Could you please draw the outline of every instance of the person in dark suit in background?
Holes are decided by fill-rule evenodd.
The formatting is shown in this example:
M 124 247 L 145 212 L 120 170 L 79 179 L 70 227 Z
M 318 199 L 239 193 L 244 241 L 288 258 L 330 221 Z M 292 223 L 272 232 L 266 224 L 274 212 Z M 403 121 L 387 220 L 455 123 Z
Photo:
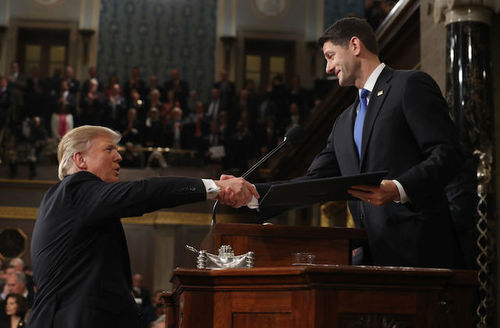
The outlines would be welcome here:
M 188 82 L 180 79 L 180 73 L 178 69 L 171 69 L 171 79 L 165 82 L 164 87 L 164 94 L 167 95 L 169 91 L 173 91 L 175 96 L 175 100 L 180 102 L 180 106 L 183 111 L 188 109 L 188 98 L 190 91 Z
M 141 274 L 137 273 L 133 275 L 132 280 L 133 286 L 132 290 L 132 294 L 141 311 L 147 306 L 151 304 L 151 296 L 149 290 L 145 287 L 143 285 L 143 277 Z
M 83 82 L 81 90 L 81 97 L 83 97 L 89 93 L 91 85 L 91 82 L 94 78 L 98 83 L 98 90 L 99 92 L 103 92 L 103 84 L 97 75 L 97 70 L 95 66 L 91 66 L 88 71 L 89 78 Z
M 67 81 L 68 89 L 75 99 L 77 98 L 77 95 L 80 89 L 80 81 L 75 78 L 74 77 L 74 71 L 72 67 L 71 66 L 67 66 L 65 72 L 64 80 Z
M 353 186 L 348 192 L 358 200 L 349 201 L 349 207 L 357 227 L 364 228 L 367 234 L 368 243 L 354 253 L 353 264 L 454 268 L 459 265 L 459 247 L 453 228 L 445 187 L 457 174 L 463 162 L 463 154 L 460 149 L 456 130 L 448 114 L 447 105 L 437 85 L 431 77 L 424 72 L 393 70 L 379 61 L 375 32 L 365 20 L 351 17 L 341 19 L 327 29 L 319 41 L 326 59 L 326 72 L 337 76 L 340 86 L 355 86 L 359 91 L 359 97 L 336 120 L 325 148 L 315 158 L 303 179 L 313 179 L 338 176 L 347 176 L 370 172 L 387 171 L 385 179 L 377 186 Z M 264 219 L 283 209 L 261 207 L 259 216 Z M 271 184 L 256 185 L 260 194 L 264 196 Z
M 224 67 L 220 72 L 220 80 L 214 83 L 214 88 L 219 89 L 220 93 L 220 103 L 221 111 L 224 111 L 232 113 L 234 109 L 234 104 L 236 97 L 236 88 L 234 83 L 229 80 L 229 72 Z
M 0 76 L 0 132 L 4 127 L 4 126 L 7 121 L 9 111 L 10 107 L 10 96 L 8 88 L 8 82 L 6 77 Z
M 253 186 L 242 179 L 218 181 L 183 177 L 158 177 L 129 182 L 119 182 L 119 176 L 121 156 L 116 145 L 120 139 L 120 134 L 108 128 L 97 126 L 82 126 L 71 131 L 64 136 L 58 147 L 59 170 L 58 174 L 61 181 L 48 190 L 41 203 L 32 236 L 31 251 L 34 278 L 37 289 L 29 324 L 30 328 L 49 327 L 57 328 L 62 327 L 109 327 L 140 328 L 140 317 L 133 297 L 129 255 L 122 225 L 120 221 L 121 217 L 138 216 L 162 208 L 211 199 L 220 198 L 222 202 L 237 207 L 247 203 L 252 196 L 258 196 Z

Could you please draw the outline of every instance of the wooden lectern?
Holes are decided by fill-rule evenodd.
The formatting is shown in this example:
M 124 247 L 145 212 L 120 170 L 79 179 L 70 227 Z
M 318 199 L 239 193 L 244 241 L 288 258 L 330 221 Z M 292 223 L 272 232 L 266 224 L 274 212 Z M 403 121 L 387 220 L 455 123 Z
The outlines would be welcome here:
M 350 251 L 367 237 L 362 229 L 330 228 L 240 224 L 217 224 L 209 233 L 200 247 L 215 254 L 221 245 L 231 245 L 236 255 L 251 251 L 255 253 L 255 268 L 217 269 L 195 269 L 177 268 L 173 273 L 174 292 L 166 296 L 167 328 L 254 328 L 338 328 L 398 327 L 415 328 L 467 328 L 472 326 L 474 295 L 477 284 L 477 272 L 439 269 L 356 266 L 350 265 Z M 315 264 L 292 266 L 292 253 L 308 252 L 316 255 Z
M 460 271 L 444 269 L 434 269 L 332 265 L 301 266 L 229 269 L 223 270 L 195 269 L 175 269 L 173 275 L 175 305 L 170 308 L 168 328 L 306 328 L 378 328 L 382 327 L 423 328 L 469 328 L 473 326 L 474 291 L 477 287 L 477 273 L 473 271 Z
M 292 264 L 292 254 L 298 252 L 315 254 L 314 263 L 329 264 L 350 264 L 351 250 L 360 242 L 366 239 L 366 235 L 363 229 L 292 226 L 264 225 L 255 224 L 228 224 L 217 224 L 209 231 L 200 248 L 216 255 L 220 245 L 230 245 L 233 249 L 236 256 L 251 251 L 255 253 L 254 267 L 265 267 L 288 266 Z

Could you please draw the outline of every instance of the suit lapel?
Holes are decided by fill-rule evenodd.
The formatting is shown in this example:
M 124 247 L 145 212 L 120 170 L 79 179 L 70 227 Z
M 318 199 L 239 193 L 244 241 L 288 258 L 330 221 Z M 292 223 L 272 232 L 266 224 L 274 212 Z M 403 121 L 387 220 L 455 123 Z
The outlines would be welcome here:
M 381 73 L 371 93 L 363 127 L 362 142 L 362 147 L 360 163 L 360 169 L 362 168 L 365 160 L 365 155 L 366 151 L 372 132 L 375 121 L 381 109 L 385 99 L 388 94 L 389 94 L 391 85 L 388 83 L 393 73 L 392 69 L 385 67 Z

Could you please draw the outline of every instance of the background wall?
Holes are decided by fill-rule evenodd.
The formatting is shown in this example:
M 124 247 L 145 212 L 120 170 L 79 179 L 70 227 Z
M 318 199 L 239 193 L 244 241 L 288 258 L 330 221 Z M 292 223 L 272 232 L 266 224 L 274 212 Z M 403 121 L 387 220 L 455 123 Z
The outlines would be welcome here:
M 437 82 L 443 94 L 446 94 L 446 28 L 444 23 L 437 24 L 434 22 L 433 9 L 434 0 L 421 0 L 420 16 L 421 50 L 421 70 L 431 75 Z
M 170 70 L 178 67 L 182 79 L 187 80 L 191 89 L 197 91 L 204 100 L 208 96 L 199 92 L 208 92 L 214 81 L 215 30 L 216 26 L 216 0 L 192 0 L 188 1 L 176 0 L 169 1 L 155 0 L 101 0 L 98 54 L 97 64 L 101 79 L 106 83 L 109 76 L 117 75 L 121 84 L 129 78 L 131 68 L 135 66 L 139 67 L 146 82 L 152 74 L 156 74 L 162 84 L 170 77 Z
M 0 0 L 0 25 L 6 26 L 6 31 L 4 36 L 0 37 L 1 46 L 0 59 L 0 75 L 8 74 L 9 63 L 18 57 L 17 48 L 18 28 L 25 28 L 65 29 L 70 30 L 70 41 L 68 57 L 69 65 L 74 66 L 77 77 L 87 76 L 81 73 L 87 71 L 87 64 L 82 62 L 82 55 L 81 41 L 77 34 L 78 29 L 91 29 L 95 31 L 98 29 L 98 17 L 100 4 L 100 0 L 59 0 L 52 4 L 48 5 L 41 4 L 35 0 Z M 94 37 L 89 44 L 89 63 L 95 63 L 96 59 L 96 43 Z
M 325 0 L 324 5 L 324 27 L 325 29 L 332 24 L 337 20 L 341 18 L 349 15 L 353 15 L 361 17 L 364 17 L 365 4 L 365 0 L 353 0 L 335 1 L 331 1 Z

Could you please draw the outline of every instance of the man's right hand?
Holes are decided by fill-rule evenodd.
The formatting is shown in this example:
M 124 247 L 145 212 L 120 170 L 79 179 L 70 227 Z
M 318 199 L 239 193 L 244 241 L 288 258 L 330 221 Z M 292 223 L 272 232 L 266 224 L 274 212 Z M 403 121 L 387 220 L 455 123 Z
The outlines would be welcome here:
M 258 199 L 260 197 L 254 185 L 248 182 L 242 178 L 236 178 L 232 176 L 222 175 L 220 180 L 214 180 L 215 184 L 220 188 L 220 192 L 217 198 L 221 204 L 228 205 L 237 208 L 248 204 L 252 198 L 252 196 Z

